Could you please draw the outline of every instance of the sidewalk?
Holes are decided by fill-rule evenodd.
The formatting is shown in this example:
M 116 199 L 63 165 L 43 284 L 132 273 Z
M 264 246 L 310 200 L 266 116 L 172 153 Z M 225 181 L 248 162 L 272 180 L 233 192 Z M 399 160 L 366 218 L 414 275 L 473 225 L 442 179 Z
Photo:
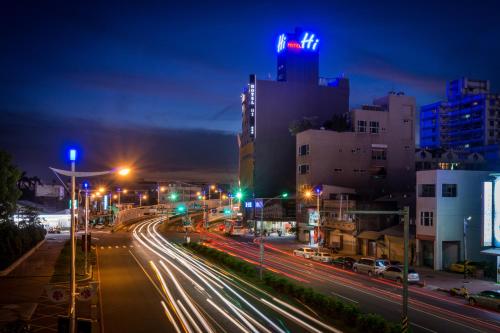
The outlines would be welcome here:
M 53 273 L 54 265 L 65 242 L 69 238 L 67 234 L 46 235 L 46 241 L 37 250 L 6 276 L 0 277 L 0 318 L 5 321 L 9 321 L 21 317 L 25 319 L 34 318 L 39 310 L 39 301 L 44 291 L 44 287 L 49 283 Z
M 500 284 L 498 284 L 493 281 L 470 278 L 464 280 L 462 274 L 454 273 L 443 271 L 434 271 L 430 268 L 424 267 L 416 267 L 416 270 L 420 273 L 420 278 L 424 281 L 426 289 L 436 290 L 448 292 L 452 288 L 458 288 L 465 286 L 469 293 L 477 293 L 486 290 L 500 290 Z

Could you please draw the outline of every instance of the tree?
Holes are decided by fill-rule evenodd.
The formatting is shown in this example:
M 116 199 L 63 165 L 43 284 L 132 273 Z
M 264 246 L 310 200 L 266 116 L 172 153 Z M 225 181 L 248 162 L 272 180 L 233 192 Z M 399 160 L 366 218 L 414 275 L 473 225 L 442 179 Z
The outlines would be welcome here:
M 316 122 L 316 117 L 303 117 L 302 119 L 293 121 L 289 126 L 289 130 L 292 136 L 293 135 L 294 136 L 299 133 L 306 130 L 315 128 L 317 127 Z
M 41 181 L 40 180 L 37 176 L 32 177 L 28 177 L 26 172 L 24 171 L 23 171 L 19 179 L 17 184 L 18 188 L 22 191 L 22 199 L 27 200 L 31 200 L 35 199 L 36 185 L 42 185 Z
M 18 189 L 17 184 L 22 173 L 12 163 L 12 157 L 6 152 L 0 150 L 0 222 L 4 222 L 9 220 L 16 210 L 17 201 L 21 195 L 21 191 Z
M 347 115 L 333 115 L 332 119 L 324 122 L 323 127 L 325 127 L 325 129 L 341 132 L 349 131 L 351 128 L 348 120 Z

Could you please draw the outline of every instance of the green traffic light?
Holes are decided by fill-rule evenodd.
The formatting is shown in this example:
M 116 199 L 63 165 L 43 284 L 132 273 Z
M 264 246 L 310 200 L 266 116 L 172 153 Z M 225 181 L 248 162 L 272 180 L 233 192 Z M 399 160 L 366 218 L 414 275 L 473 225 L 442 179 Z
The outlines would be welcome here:
M 183 206 L 178 206 L 177 208 L 178 212 L 182 213 L 183 212 L 185 211 L 185 207 Z
M 171 193 L 170 196 L 170 200 L 175 201 L 177 198 L 178 197 L 176 193 Z
M 243 196 L 242 192 L 241 191 L 241 190 L 237 192 L 236 197 L 237 199 L 241 200 Z
M 288 197 L 288 193 L 287 192 L 283 192 L 281 196 L 283 197 L 281 198 L 287 198 Z

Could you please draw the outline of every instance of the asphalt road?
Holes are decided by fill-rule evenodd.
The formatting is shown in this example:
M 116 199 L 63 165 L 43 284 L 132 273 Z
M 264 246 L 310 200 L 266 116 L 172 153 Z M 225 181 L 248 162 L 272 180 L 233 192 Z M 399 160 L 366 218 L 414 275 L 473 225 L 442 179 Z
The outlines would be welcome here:
M 93 243 L 97 246 L 98 262 L 98 272 L 101 284 L 101 303 L 104 333 L 119 332 L 174 332 L 174 328 L 170 323 L 161 307 L 162 297 L 136 260 L 133 255 L 133 242 L 128 233 L 99 233 L 93 232 Z
M 268 244 L 265 252 L 264 266 L 299 282 L 340 298 L 347 302 L 358 304 L 363 311 L 378 313 L 388 319 L 396 322 L 400 320 L 401 308 L 401 287 L 392 282 L 378 278 L 373 278 L 324 264 L 293 256 L 291 251 L 283 251 Z M 414 332 L 500 332 L 500 314 L 489 310 L 469 306 L 462 300 L 416 286 L 410 286 L 409 317 Z M 259 246 L 247 239 L 236 239 L 224 237 L 212 232 L 204 236 L 212 240 L 208 244 L 218 249 L 223 250 L 252 262 L 259 262 Z
M 102 233 L 93 235 L 98 252 L 98 264 L 101 283 L 104 332 L 292 332 L 319 332 L 324 331 L 337 332 L 336 329 L 316 319 L 313 313 L 305 312 L 295 304 L 284 303 L 263 291 L 194 256 L 181 247 L 163 237 L 157 230 L 159 223 L 158 219 L 153 218 L 139 223 L 125 231 L 112 234 Z M 182 239 L 183 234 L 174 231 L 176 237 Z

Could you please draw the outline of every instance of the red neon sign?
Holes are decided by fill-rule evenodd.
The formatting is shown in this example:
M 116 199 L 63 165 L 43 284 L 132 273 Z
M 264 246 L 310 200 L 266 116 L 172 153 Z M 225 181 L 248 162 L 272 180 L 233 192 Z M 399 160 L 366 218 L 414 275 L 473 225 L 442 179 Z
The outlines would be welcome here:
M 299 42 L 293 41 L 289 41 L 287 44 L 287 48 L 296 49 L 302 49 L 301 44 L 297 43 Z

